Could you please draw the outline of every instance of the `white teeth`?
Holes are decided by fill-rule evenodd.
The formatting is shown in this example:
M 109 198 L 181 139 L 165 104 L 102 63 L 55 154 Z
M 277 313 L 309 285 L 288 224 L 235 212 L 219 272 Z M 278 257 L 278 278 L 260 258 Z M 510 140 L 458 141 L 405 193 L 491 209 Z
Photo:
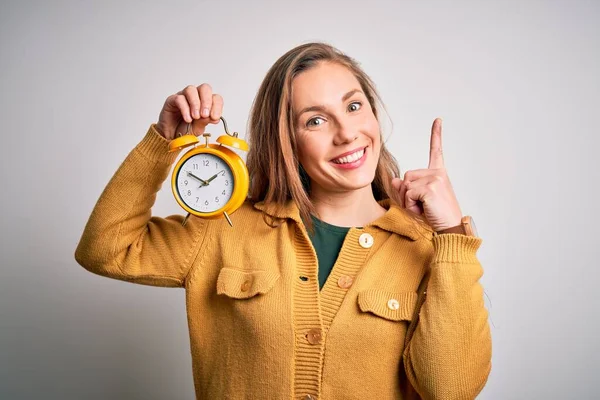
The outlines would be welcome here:
M 356 161 L 361 158 L 364 154 L 365 149 L 362 149 L 358 151 L 347 156 L 338 158 L 333 160 L 334 163 L 341 164 L 350 163 Z

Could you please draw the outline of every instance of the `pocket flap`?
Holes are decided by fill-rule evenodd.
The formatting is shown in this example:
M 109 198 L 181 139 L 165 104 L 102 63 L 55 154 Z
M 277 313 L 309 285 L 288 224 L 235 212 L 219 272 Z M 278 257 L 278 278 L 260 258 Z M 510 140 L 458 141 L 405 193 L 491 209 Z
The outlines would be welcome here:
M 378 316 L 392 321 L 411 320 L 414 312 L 418 297 L 416 292 L 391 292 L 373 289 L 359 292 L 358 297 L 358 304 L 362 312 L 370 312 Z
M 269 291 L 280 276 L 278 272 L 262 271 L 242 271 L 224 267 L 221 270 L 217 279 L 217 294 L 223 294 L 229 297 L 240 299 L 249 298 L 261 293 L 263 294 Z

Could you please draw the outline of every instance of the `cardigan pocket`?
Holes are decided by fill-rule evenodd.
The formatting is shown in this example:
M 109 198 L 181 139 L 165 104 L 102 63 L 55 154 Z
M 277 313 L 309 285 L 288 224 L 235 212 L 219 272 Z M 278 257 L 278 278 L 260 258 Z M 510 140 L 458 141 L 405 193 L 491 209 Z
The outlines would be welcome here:
M 373 289 L 358 292 L 358 303 L 359 307 L 362 312 L 369 312 L 379 317 L 392 321 L 410 321 L 413 317 L 414 312 L 418 297 L 416 292 L 395 292 Z
M 217 280 L 217 294 L 223 294 L 229 297 L 239 299 L 246 299 L 254 296 L 258 294 L 262 294 L 266 293 L 273 288 L 274 284 L 279 278 L 280 274 L 274 271 L 242 271 L 230 268 L 224 267 L 219 273 Z

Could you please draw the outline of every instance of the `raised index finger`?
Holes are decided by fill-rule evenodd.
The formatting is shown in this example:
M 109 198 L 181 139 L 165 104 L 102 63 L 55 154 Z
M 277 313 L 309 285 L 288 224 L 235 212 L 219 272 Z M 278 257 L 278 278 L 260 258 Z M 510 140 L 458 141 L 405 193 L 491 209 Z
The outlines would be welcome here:
M 442 127 L 442 121 L 440 118 L 436 118 L 433 123 L 431 131 L 429 164 L 427 168 L 432 169 L 443 168 L 444 166 L 443 154 L 442 145 L 442 137 L 441 133 Z

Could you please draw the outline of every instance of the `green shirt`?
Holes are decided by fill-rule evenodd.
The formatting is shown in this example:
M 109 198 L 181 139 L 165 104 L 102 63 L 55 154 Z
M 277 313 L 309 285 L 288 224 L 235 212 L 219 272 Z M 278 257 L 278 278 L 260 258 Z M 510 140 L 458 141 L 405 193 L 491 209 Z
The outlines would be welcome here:
M 314 224 L 314 234 L 308 234 L 316 251 L 318 262 L 318 273 L 319 287 L 321 290 L 336 261 L 343 244 L 346 235 L 350 228 L 348 227 L 341 227 L 329 224 L 312 216 L 312 220 Z

